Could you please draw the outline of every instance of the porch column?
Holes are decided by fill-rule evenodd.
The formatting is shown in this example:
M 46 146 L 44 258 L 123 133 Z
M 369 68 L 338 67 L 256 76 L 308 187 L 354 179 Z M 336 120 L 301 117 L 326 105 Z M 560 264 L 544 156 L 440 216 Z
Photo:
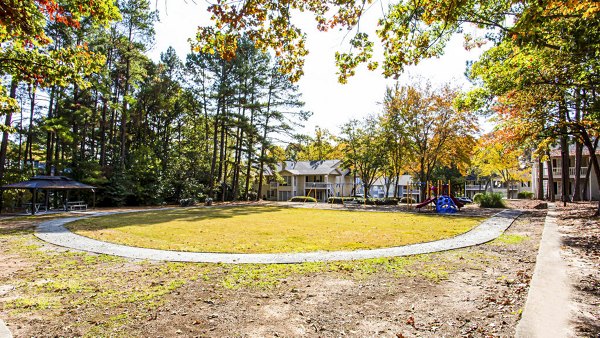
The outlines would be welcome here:
M 31 212 L 32 215 L 35 215 L 35 209 L 37 198 L 37 189 L 33 189 L 32 193 Z

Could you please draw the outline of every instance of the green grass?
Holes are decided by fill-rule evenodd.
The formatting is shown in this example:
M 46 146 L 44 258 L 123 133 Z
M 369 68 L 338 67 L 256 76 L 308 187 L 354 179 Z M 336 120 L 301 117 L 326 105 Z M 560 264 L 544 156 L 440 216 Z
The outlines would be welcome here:
M 53 249 L 33 236 L 30 226 L 3 232 L 5 225 L 0 222 L 0 252 L 15 258 L 15 262 L 26 263 L 16 271 L 6 276 L 1 282 L 16 287 L 4 299 L 0 299 L 0 312 L 5 313 L 9 322 L 27 323 L 33 318 L 40 318 L 48 327 L 60 327 L 67 322 L 73 331 L 66 332 L 65 336 L 98 337 L 130 337 L 132 328 L 156 317 L 159 313 L 177 305 L 182 293 L 198 293 L 204 295 L 197 302 L 215 302 L 240 297 L 254 297 L 253 290 L 282 290 L 304 284 L 303 279 L 319 275 L 329 278 L 352 280 L 368 283 L 393 280 L 397 283 L 410 283 L 414 279 L 436 283 L 448 278 L 453 272 L 479 266 L 485 271 L 493 262 L 493 258 L 469 250 L 390 258 L 380 258 L 352 261 L 307 263 L 299 264 L 215 264 L 139 261 L 104 255 L 98 255 Z M 456 217 L 434 218 L 443 223 Z M 81 322 L 73 318 L 85 318 Z M 211 292 L 202 293 L 205 288 Z
M 298 252 L 345 250 L 386 247 L 431 241 L 454 236 L 469 230 L 481 222 L 483 218 L 431 215 L 417 215 L 410 213 L 327 210 L 265 206 L 243 206 L 235 207 L 191 208 L 131 213 L 92 218 L 68 224 L 69 228 L 78 234 L 105 241 L 140 247 L 185 251 L 253 253 Z
M 529 239 L 529 237 L 524 235 L 514 234 L 503 234 L 497 238 L 494 241 L 490 242 L 494 245 L 509 244 L 519 244 L 524 241 Z

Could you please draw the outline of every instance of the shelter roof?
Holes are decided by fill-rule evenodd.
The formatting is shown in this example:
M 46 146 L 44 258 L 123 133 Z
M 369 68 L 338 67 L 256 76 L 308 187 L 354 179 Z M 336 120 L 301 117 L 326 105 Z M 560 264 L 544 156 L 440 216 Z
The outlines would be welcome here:
M 93 189 L 96 187 L 89 185 L 85 184 L 64 176 L 46 176 L 38 175 L 40 176 L 35 176 L 26 181 L 19 182 L 5 185 L 0 188 L 5 189 L 34 189 L 57 190 L 82 189 Z

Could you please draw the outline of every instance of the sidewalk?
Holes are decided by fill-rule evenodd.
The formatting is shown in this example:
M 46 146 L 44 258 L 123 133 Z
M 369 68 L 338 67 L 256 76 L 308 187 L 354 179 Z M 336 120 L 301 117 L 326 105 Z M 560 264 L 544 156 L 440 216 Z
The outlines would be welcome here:
M 13 337 L 10 330 L 9 330 L 2 319 L 0 319 L 0 338 L 11 338 Z
M 567 276 L 567 266 L 560 256 L 562 238 L 559 232 L 556 220 L 557 214 L 554 204 L 549 204 L 536 264 L 522 318 L 516 329 L 516 337 L 520 338 L 539 337 L 566 337 L 570 336 L 568 328 L 570 309 L 569 297 L 571 286 Z
M 506 230 L 522 212 L 518 210 L 505 210 L 484 221 L 479 225 L 466 233 L 437 241 L 387 248 L 346 251 L 326 251 L 295 253 L 263 254 L 241 254 L 219 253 L 186 252 L 140 248 L 104 242 L 75 234 L 65 228 L 65 224 L 85 217 L 64 218 L 43 222 L 38 225 L 35 234 L 38 238 L 53 244 L 78 250 L 124 257 L 128 258 L 167 261 L 242 264 L 282 264 L 311 262 L 352 260 L 385 257 L 395 257 L 444 251 L 482 244 L 497 238 Z M 117 213 L 98 213 L 92 216 L 108 215 Z

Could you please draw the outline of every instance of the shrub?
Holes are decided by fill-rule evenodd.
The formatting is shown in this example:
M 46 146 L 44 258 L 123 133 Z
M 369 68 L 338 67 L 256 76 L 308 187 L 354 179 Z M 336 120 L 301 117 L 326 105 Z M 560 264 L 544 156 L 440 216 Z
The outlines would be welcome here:
M 375 205 L 397 205 L 399 201 L 397 198 L 393 198 L 387 197 L 388 198 L 376 199 L 375 200 Z
M 181 199 L 180 198 L 179 203 L 181 207 L 185 207 L 192 206 L 196 204 L 196 201 L 192 198 L 184 198 L 186 199 Z
M 410 197 L 404 197 L 400 199 L 400 203 L 416 203 L 416 200 L 414 198 Z
M 485 193 L 476 193 L 473 197 L 472 199 L 474 203 L 480 204 L 482 198 Z
M 532 199 L 534 194 L 533 193 L 533 192 L 526 191 L 522 191 L 517 194 L 517 198 L 520 199 Z
M 504 208 L 505 206 L 502 194 L 498 193 L 486 193 L 479 196 L 481 197 L 477 199 L 480 201 L 476 203 L 478 203 L 480 207 L 491 208 Z
M 353 197 L 329 197 L 328 199 L 328 203 L 333 204 L 340 204 L 345 203 L 350 201 L 354 201 L 356 199 Z
M 288 201 L 293 202 L 315 202 L 316 204 L 317 200 L 315 198 L 308 196 L 296 196 L 294 197 L 293 197 Z
M 328 203 L 337 204 L 348 203 L 346 202 L 355 201 L 359 204 L 365 204 L 365 199 L 360 197 L 328 197 Z M 396 198 L 369 198 L 366 200 L 366 204 L 371 205 L 397 205 L 399 200 Z

